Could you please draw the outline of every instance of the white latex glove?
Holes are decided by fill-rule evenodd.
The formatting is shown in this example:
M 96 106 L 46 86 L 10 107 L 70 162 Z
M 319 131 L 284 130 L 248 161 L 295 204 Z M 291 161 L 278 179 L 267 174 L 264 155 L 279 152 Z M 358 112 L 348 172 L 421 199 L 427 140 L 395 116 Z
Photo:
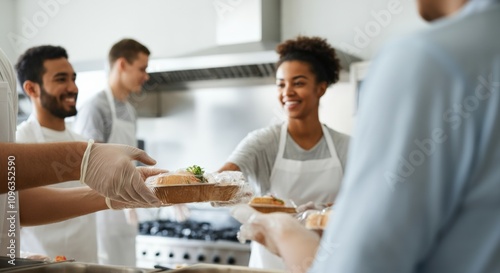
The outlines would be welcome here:
M 252 189 L 250 185 L 246 181 L 241 171 L 223 171 L 223 172 L 212 174 L 212 177 L 215 183 L 238 185 L 238 190 L 236 194 L 230 200 L 226 201 L 217 201 L 211 202 L 212 207 L 216 207 L 233 206 L 237 204 L 246 204 L 250 201 L 254 194 Z
M 227 201 L 216 201 L 209 203 L 214 207 L 218 207 L 233 206 L 239 204 L 245 204 L 249 203 L 249 202 L 253 196 L 254 195 L 252 189 L 248 184 L 243 184 L 245 185 L 240 185 L 239 189 L 237 193 L 231 200 Z
M 147 155 L 144 151 L 127 145 L 111 144 L 94 144 L 92 140 L 88 144 L 87 148 L 82 159 L 81 172 L 81 182 L 87 185 L 101 194 L 116 201 L 129 202 L 158 207 L 161 203 L 159 199 L 148 189 L 144 182 L 144 178 L 139 170 L 134 165 L 132 161 L 137 160 L 148 165 L 152 165 L 157 162 Z
M 143 208 L 154 208 L 158 207 L 158 206 L 141 203 L 131 202 L 122 202 L 110 199 L 111 198 L 106 198 L 105 201 L 109 209 L 116 210 L 130 209 Z M 162 207 L 167 206 L 171 206 L 169 205 L 161 205 Z
M 105 200 L 108 207 L 109 208 L 115 210 L 127 209 L 136 208 L 148 208 L 157 207 L 159 206 L 147 204 L 135 202 L 123 202 L 115 200 L 110 199 L 107 196 Z M 136 169 L 140 174 L 142 179 L 145 180 L 149 177 L 157 175 L 162 173 L 166 173 L 169 171 L 163 169 L 148 167 L 137 167 Z
M 297 207 L 296 209 L 297 213 L 301 213 L 307 211 L 307 210 L 311 210 L 320 211 L 328 207 L 330 207 L 332 206 L 331 202 L 330 204 L 322 204 L 320 205 L 310 201 L 305 204 L 303 204 Z
M 306 229 L 290 214 L 280 213 L 272 213 L 264 214 L 255 210 L 248 205 L 238 205 L 232 209 L 231 213 L 233 217 L 242 223 L 238 236 L 240 241 L 253 240 L 258 242 L 266 247 L 269 251 L 282 257 L 285 263 L 289 269 L 293 269 L 293 272 L 306 272 L 313 260 L 319 245 L 320 239 L 317 234 Z

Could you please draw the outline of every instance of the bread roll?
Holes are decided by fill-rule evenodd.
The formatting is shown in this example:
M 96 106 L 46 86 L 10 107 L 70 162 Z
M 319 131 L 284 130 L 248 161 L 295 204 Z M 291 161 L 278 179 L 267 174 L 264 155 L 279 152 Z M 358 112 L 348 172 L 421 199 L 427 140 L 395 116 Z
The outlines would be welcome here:
M 187 173 L 169 173 L 164 176 L 159 176 L 156 180 L 153 185 L 157 186 L 172 185 L 180 185 L 193 184 L 197 184 L 201 183 L 200 180 L 193 175 L 189 173 L 185 172 Z
M 259 197 L 253 197 L 251 201 L 250 200 L 250 204 L 255 205 L 268 205 L 281 206 L 285 206 L 285 202 L 284 201 L 273 196 L 263 196 Z

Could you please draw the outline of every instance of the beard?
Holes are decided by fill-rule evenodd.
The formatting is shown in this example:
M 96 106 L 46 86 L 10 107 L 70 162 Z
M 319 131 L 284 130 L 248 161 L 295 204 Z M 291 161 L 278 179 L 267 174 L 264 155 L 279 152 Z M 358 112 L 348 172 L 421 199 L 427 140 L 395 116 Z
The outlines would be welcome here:
M 61 102 L 69 95 L 60 95 L 59 99 L 55 96 L 51 95 L 45 90 L 43 86 L 41 86 L 41 105 L 46 109 L 53 115 L 59 118 L 63 119 L 67 117 L 74 116 L 78 113 L 75 106 L 71 106 L 70 110 L 65 110 Z M 75 96 L 75 100 L 76 102 L 77 95 L 76 93 Z

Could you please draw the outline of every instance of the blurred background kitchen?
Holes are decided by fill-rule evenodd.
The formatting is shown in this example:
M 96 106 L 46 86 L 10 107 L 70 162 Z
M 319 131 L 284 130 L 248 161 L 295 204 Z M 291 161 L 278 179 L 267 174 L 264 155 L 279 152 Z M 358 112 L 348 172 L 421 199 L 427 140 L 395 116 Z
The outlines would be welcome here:
M 340 82 L 332 86 L 321 100 L 320 119 L 331 128 L 350 135 L 355 119 L 356 93 L 368 63 L 376 51 L 387 39 L 409 30 L 426 26 L 417 16 L 415 1 L 405 0 L 311 0 L 150 0 L 146 1 L 126 0 L 0 0 L 0 45 L 14 64 L 21 52 L 30 47 L 45 44 L 60 45 L 66 49 L 77 73 L 79 92 L 77 108 L 96 93 L 104 89 L 106 84 L 106 56 L 112 44 L 125 37 L 136 39 L 152 50 L 148 70 L 151 77 L 141 95 L 130 98 L 138 113 L 137 135 L 140 146 L 159 162 L 157 166 L 172 170 L 196 164 L 211 172 L 221 167 L 235 147 L 249 132 L 283 120 L 284 116 L 276 98 L 274 79 L 274 63 L 277 59 L 274 49 L 279 42 L 298 35 L 321 36 L 337 48 L 344 68 Z M 163 264 L 208 262 L 247 265 L 249 248 L 233 241 L 237 226 L 224 209 L 214 209 L 207 205 L 191 206 L 190 220 L 179 225 L 175 216 L 180 214 L 174 209 L 160 209 L 140 210 L 141 234 L 137 240 L 137 265 L 149 267 L 157 264 Z M 19 123 L 31 113 L 30 103 L 19 88 L 20 104 Z

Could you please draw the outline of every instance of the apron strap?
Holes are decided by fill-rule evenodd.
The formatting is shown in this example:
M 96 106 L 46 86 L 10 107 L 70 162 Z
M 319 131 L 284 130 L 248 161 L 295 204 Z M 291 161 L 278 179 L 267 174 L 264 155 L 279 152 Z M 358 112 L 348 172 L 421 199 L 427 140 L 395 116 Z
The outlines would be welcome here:
M 323 135 L 325 139 L 332 159 L 338 158 L 338 159 L 341 164 L 340 158 L 337 153 L 336 150 L 335 146 L 333 142 L 332 138 L 326 125 L 322 124 L 323 134 Z M 341 170 L 341 174 L 343 177 L 343 170 L 341 167 L 340 172 Z
M 282 124 L 280 135 L 279 147 L 278 150 L 276 158 L 277 159 L 284 156 L 285 145 L 286 143 L 287 133 L 288 123 L 284 122 L 286 123 Z
M 32 112 L 28 118 L 26 122 L 30 129 L 31 127 L 37 143 L 43 143 L 45 142 L 45 138 L 43 137 L 43 133 L 40 125 L 35 115 Z M 32 124 L 32 126 L 29 125 Z
M 116 116 L 116 110 L 114 100 L 114 98 L 112 94 L 111 88 L 107 87 L 104 91 L 106 95 L 110 107 L 112 118 L 112 119 L 113 124 L 117 117 Z

